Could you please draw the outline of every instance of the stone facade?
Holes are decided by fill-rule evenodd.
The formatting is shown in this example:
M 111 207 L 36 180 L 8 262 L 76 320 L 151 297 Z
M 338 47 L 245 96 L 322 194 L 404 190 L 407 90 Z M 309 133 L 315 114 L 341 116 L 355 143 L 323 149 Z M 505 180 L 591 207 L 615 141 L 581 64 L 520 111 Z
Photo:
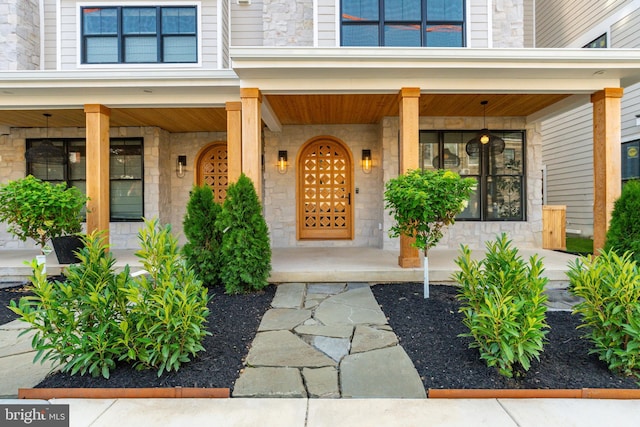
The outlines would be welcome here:
M 313 46 L 314 37 L 313 34 L 313 0 L 264 0 L 263 7 L 263 22 L 264 46 Z
M 339 125 L 321 126 L 285 126 L 281 132 L 265 132 L 264 203 L 265 218 L 270 228 L 270 234 L 273 247 L 381 247 L 382 241 L 381 231 L 383 210 L 382 202 L 383 194 L 382 171 L 380 165 L 381 156 L 380 125 Z M 297 157 L 304 144 L 310 139 L 322 135 L 332 136 L 344 142 L 352 153 L 354 185 L 356 193 L 352 195 L 352 203 L 355 209 L 354 240 L 302 241 L 296 239 L 296 201 Z M 373 157 L 373 167 L 370 174 L 365 174 L 360 165 L 362 149 L 370 149 Z M 278 150 L 288 150 L 289 167 L 286 174 L 280 174 L 276 168 Z
M 524 0 L 494 0 L 494 7 L 492 20 L 493 24 L 492 28 L 493 36 L 493 46 L 497 48 L 521 48 L 525 47 L 524 28 Z
M 436 247 L 456 249 L 463 243 L 474 249 L 484 248 L 484 242 L 495 239 L 496 235 L 506 231 L 517 246 L 524 247 L 541 247 L 542 213 L 541 191 L 542 185 L 541 164 L 541 139 L 539 125 L 527 125 L 524 118 L 492 117 L 487 119 L 488 129 L 517 130 L 526 130 L 526 165 L 527 221 L 514 222 L 496 221 L 459 221 L 445 231 L 442 239 Z M 398 142 L 398 118 L 385 118 L 383 122 L 383 131 L 382 140 L 384 157 L 384 178 L 385 182 L 399 174 Z M 420 117 L 420 130 L 458 130 L 481 129 L 483 125 L 483 118 L 471 117 Z M 383 249 L 399 250 L 399 239 L 389 237 L 389 230 L 393 224 L 392 218 L 385 212 L 384 218 Z
M 39 69 L 40 59 L 40 14 L 37 0 L 5 0 L 0 5 L 0 47 L 0 70 L 32 70 Z

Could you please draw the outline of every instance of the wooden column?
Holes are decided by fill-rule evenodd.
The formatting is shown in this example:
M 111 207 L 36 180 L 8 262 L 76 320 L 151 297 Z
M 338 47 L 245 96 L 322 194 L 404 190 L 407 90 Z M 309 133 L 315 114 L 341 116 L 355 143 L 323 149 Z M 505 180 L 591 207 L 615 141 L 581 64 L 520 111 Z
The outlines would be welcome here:
M 102 105 L 96 104 L 87 104 L 84 108 L 86 119 L 86 191 L 89 198 L 87 205 L 88 210 L 87 217 L 87 233 L 103 229 L 106 241 L 109 242 L 110 202 L 110 187 L 109 163 L 110 154 L 109 131 L 110 109 Z
M 242 102 L 226 102 L 227 120 L 227 144 L 228 182 L 231 183 L 237 181 L 242 171 Z
M 594 206 L 593 210 L 594 230 L 594 254 L 598 252 L 604 245 L 614 203 L 621 193 L 621 99 L 623 95 L 623 88 L 607 88 L 592 94 L 591 99 L 593 106 L 593 131 L 594 135 L 593 146 L 594 168 Z
M 399 125 L 400 151 L 399 155 L 400 169 L 401 175 L 411 169 L 417 169 L 419 166 L 419 108 L 420 88 L 402 88 L 399 94 Z M 402 235 L 400 238 L 400 254 L 398 260 L 399 265 L 403 268 L 413 268 L 421 266 L 421 261 L 418 249 L 412 246 L 416 238 Z
M 258 88 L 242 88 L 240 93 L 242 106 L 241 118 L 242 122 L 242 172 L 253 181 L 259 200 L 262 200 L 262 153 L 261 130 L 261 94 Z

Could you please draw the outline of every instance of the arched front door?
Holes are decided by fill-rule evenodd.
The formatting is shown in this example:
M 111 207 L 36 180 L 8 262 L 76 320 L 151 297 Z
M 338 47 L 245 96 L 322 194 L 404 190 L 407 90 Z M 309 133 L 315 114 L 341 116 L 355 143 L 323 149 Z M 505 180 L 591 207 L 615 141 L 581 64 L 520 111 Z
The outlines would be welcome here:
M 335 138 L 323 136 L 312 139 L 305 144 L 299 154 L 297 164 L 297 227 L 299 239 L 353 239 L 352 175 L 352 160 L 351 153 L 345 145 Z
M 199 154 L 197 158 L 196 172 L 196 183 L 198 186 L 207 185 L 211 188 L 214 194 L 214 200 L 221 203 L 225 200 L 228 182 L 227 146 L 225 142 L 216 142 L 205 147 Z

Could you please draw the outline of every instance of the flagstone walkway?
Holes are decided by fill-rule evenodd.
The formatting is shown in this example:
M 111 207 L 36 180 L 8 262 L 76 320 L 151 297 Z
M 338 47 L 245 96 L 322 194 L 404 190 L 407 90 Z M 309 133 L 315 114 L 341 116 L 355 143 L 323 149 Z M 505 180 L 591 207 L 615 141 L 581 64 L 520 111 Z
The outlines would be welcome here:
M 245 362 L 246 367 L 236 382 L 233 397 L 309 397 L 332 398 L 425 398 L 426 394 L 421 379 L 380 309 L 367 283 L 316 283 L 312 284 L 291 283 L 279 285 L 270 309 L 265 313 Z

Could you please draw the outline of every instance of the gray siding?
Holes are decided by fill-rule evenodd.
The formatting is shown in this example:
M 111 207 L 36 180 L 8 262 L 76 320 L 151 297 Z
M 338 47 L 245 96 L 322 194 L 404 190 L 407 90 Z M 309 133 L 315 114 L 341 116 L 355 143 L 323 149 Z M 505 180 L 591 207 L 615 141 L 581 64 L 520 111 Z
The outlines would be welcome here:
M 536 0 L 536 47 L 541 48 L 566 47 L 570 43 L 575 40 L 602 20 L 630 2 L 632 0 L 611 0 L 607 1 L 599 0 Z
M 523 47 L 528 48 L 532 48 L 536 47 L 535 44 L 535 0 L 523 0 L 524 14 L 524 43 Z
M 57 17 L 56 0 L 44 0 L 44 40 L 41 41 L 44 45 L 44 68 L 48 70 L 53 70 L 57 68 Z
M 229 21 L 230 11 L 229 2 L 225 0 L 218 1 L 221 6 L 219 13 L 219 18 L 221 23 L 220 34 L 220 38 L 222 45 L 217 48 L 220 49 L 222 58 L 219 67 L 226 69 L 230 67 L 229 52 L 230 23 Z
M 231 2 L 231 46 L 263 46 L 263 0 L 252 0 L 250 5 L 239 5 L 234 1 Z
M 593 190 L 592 107 L 591 103 L 541 123 L 544 141 L 542 150 L 543 162 L 547 167 L 546 186 L 546 205 L 567 205 L 567 229 L 574 229 L 581 230 L 583 236 L 591 236 L 593 232 Z
M 612 48 L 640 48 L 640 32 L 638 31 L 640 28 L 640 9 L 629 15 L 626 20 L 623 20 L 613 25 L 612 24 L 610 35 Z

